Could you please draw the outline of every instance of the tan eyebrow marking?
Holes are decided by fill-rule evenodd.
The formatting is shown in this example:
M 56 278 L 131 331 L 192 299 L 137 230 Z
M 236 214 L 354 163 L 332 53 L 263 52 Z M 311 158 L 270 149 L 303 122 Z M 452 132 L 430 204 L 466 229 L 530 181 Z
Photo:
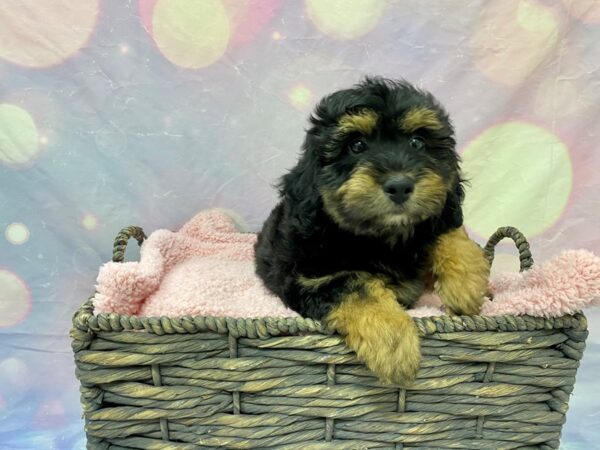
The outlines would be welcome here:
M 357 112 L 344 114 L 338 121 L 338 130 L 344 133 L 359 132 L 366 135 L 370 135 L 374 130 L 377 124 L 378 116 L 373 110 L 367 109 L 363 109 Z
M 438 130 L 444 127 L 443 125 L 435 112 L 429 108 L 423 107 L 412 107 L 400 120 L 400 126 L 401 130 L 407 133 L 411 133 L 421 128 L 427 128 L 433 130 Z

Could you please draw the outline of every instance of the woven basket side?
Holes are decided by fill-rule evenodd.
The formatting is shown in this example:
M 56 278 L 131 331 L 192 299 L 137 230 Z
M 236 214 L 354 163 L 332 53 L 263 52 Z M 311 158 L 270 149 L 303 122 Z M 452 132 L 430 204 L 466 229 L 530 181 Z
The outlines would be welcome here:
M 373 375 L 357 361 L 339 336 L 318 334 L 261 338 L 238 337 L 216 333 L 177 333 L 160 336 L 145 332 L 97 332 L 87 347 L 79 349 L 75 357 L 82 386 L 82 396 L 89 406 L 85 411 L 90 448 L 288 448 L 441 448 L 557 448 L 567 402 L 586 335 L 585 330 L 555 328 L 519 331 L 435 332 L 422 339 L 423 362 L 416 384 L 407 390 L 379 385 Z

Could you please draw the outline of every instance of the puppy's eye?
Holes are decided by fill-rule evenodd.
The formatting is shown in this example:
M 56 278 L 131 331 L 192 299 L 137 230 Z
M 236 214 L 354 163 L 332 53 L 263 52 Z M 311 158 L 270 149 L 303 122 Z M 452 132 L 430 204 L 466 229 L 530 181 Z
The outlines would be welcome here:
M 348 145 L 348 149 L 352 152 L 357 154 L 366 151 L 368 148 L 367 144 L 361 139 L 357 139 L 352 142 Z
M 425 144 L 424 139 L 418 136 L 414 136 L 409 140 L 409 145 L 414 149 L 419 150 L 425 147 Z

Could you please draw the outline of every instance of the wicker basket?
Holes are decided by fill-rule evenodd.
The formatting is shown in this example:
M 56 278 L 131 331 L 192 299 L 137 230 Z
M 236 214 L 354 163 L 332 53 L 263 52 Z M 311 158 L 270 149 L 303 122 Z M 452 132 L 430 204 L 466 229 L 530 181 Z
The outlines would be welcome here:
M 408 390 L 379 385 L 373 375 L 357 361 L 338 335 L 331 335 L 316 321 L 302 318 L 280 319 L 240 319 L 209 317 L 149 318 L 111 314 L 93 315 L 91 299 L 75 313 L 71 335 L 81 393 L 89 449 L 194 449 L 217 448 L 244 449 L 406 449 L 558 449 L 560 434 L 587 335 L 585 318 L 582 314 L 551 319 L 522 316 L 479 316 L 414 318 L 422 338 L 422 364 L 416 384 Z M 491 261 L 494 247 L 503 237 L 513 237 L 519 250 L 522 270 L 533 263 L 526 239 L 514 228 L 503 228 L 492 237 L 485 249 Z M 113 260 L 122 261 L 128 238 L 133 237 L 141 244 L 145 236 L 140 228 L 128 227 L 117 236 Z

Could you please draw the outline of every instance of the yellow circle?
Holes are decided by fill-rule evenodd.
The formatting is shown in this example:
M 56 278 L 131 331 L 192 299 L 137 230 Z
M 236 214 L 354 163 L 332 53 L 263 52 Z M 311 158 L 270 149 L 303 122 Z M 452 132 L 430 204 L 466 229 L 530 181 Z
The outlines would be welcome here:
M 291 88 L 289 92 L 288 97 L 292 105 L 296 108 L 302 110 L 312 106 L 312 102 L 313 96 L 312 91 L 304 85 L 300 84 Z
M 201 1 L 187 0 L 159 0 L 154 9 L 152 25 L 154 39 L 160 50 L 167 59 L 178 66 L 195 69 L 205 67 L 217 61 L 225 53 L 230 37 L 230 22 L 223 4 L 218 0 L 205 0 Z
M 17 276 L 11 272 L 0 269 L 0 285 L 3 289 L 0 289 L 0 327 L 7 327 L 16 325 L 25 319 L 29 313 L 31 306 L 31 301 L 29 291 L 24 282 Z
M 17 106 L 9 104 L 0 104 L 0 163 L 17 166 L 26 163 L 35 156 L 39 148 L 39 141 L 37 128 L 32 118 L 27 111 Z
M 95 230 L 98 226 L 98 219 L 93 215 L 88 213 L 83 217 L 81 222 L 84 228 L 90 231 L 91 231 Z
M 463 154 L 463 172 L 470 184 L 464 205 L 465 221 L 467 225 L 482 237 L 490 236 L 498 227 L 508 225 L 517 227 L 526 235 L 530 237 L 541 233 L 552 225 L 560 216 L 569 198 L 572 182 L 572 167 L 567 147 L 558 137 L 540 127 L 525 122 L 513 121 L 495 126 L 487 130 L 469 144 Z
M 6 227 L 5 232 L 5 236 L 7 240 L 11 243 L 15 245 L 19 245 L 23 244 L 28 241 L 30 235 L 29 230 L 27 226 L 21 223 L 12 223 Z
M 324 33 L 340 39 L 353 39 L 364 35 L 376 26 L 384 10 L 386 4 L 385 0 L 306 0 L 307 11 L 310 18 L 320 31 Z
M 62 62 L 75 53 L 86 44 L 95 26 L 98 13 L 98 0 L 59 0 L 49 1 L 27 0 L 2 0 L 0 11 L 0 57 L 16 64 L 28 67 L 46 67 Z
M 554 11 L 536 0 L 496 0 L 488 3 L 476 30 L 470 40 L 470 46 L 475 64 L 484 75 L 493 80 L 500 83 L 513 86 L 523 82 L 550 55 L 558 41 L 560 33 L 559 21 Z

